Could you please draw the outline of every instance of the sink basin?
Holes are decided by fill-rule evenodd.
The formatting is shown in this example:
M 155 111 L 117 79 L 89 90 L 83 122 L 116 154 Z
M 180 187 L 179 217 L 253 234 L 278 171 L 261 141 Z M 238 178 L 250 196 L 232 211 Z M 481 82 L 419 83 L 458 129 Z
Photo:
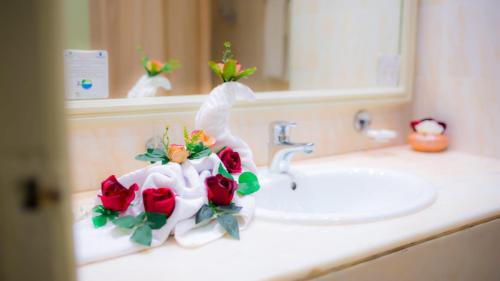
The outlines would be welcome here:
M 423 209 L 432 204 L 437 197 L 435 187 L 423 179 L 412 174 L 396 171 L 379 169 L 359 168 L 336 168 L 323 165 L 321 166 L 307 166 L 291 171 L 292 176 L 285 174 L 272 174 L 265 170 L 260 172 L 261 190 L 256 195 L 257 210 L 256 215 L 261 218 L 282 221 L 305 223 L 344 224 L 365 222 L 385 219 L 409 214 Z M 293 190 L 292 182 L 296 182 Z

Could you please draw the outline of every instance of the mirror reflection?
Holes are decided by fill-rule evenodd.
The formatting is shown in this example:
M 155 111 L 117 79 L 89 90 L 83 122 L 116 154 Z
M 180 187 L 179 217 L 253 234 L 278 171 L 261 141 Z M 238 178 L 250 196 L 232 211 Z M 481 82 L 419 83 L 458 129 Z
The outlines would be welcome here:
M 77 0 L 66 2 L 66 47 L 76 52 L 69 55 L 67 50 L 65 58 L 69 61 L 79 54 L 77 50 L 100 50 L 107 60 L 107 86 L 110 98 L 126 98 L 147 72 L 148 65 L 159 71 L 163 66 L 169 69 L 157 75 L 167 79 L 155 82 L 163 86 L 152 94 L 159 96 L 187 95 L 208 93 L 221 80 L 209 69 L 208 60 L 221 61 L 225 42 L 230 40 L 233 54 L 243 68 L 256 67 L 257 71 L 252 76 L 239 80 L 258 92 L 298 90 L 317 90 L 397 86 L 399 82 L 400 64 L 400 45 L 402 0 L 383 0 L 375 1 L 353 0 L 159 0 L 138 1 L 127 0 Z M 74 79 L 66 83 L 78 87 L 92 87 L 93 80 L 72 74 Z M 66 69 L 82 71 L 80 63 L 76 58 L 72 63 L 66 63 Z M 98 73 L 98 70 L 86 69 L 89 73 Z M 92 53 L 95 62 L 99 53 Z M 85 98 L 83 93 L 76 98 Z

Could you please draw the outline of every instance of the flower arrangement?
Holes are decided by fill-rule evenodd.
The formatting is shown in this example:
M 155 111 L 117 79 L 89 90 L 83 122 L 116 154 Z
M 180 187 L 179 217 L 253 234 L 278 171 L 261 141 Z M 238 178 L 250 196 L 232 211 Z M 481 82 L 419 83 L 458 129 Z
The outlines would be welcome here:
M 221 62 L 217 63 L 213 61 L 209 61 L 209 65 L 212 70 L 217 76 L 221 78 L 223 82 L 238 81 L 239 79 L 247 77 L 251 75 L 256 71 L 256 67 L 242 69 L 242 67 L 234 57 L 234 55 L 231 50 L 231 42 L 224 42 L 224 49 Z
M 157 60 L 153 60 L 148 58 L 147 56 L 143 56 L 141 60 L 141 63 L 146 71 L 146 72 L 149 77 L 153 77 L 163 73 L 168 73 L 173 71 L 179 68 L 180 64 L 175 60 L 169 60 L 166 62 L 161 62 Z
M 207 177 L 204 182 L 206 189 L 208 203 L 203 205 L 195 215 L 196 225 L 214 218 L 227 232 L 232 237 L 239 239 L 239 231 L 238 220 L 233 216 L 243 208 L 231 202 L 236 193 L 240 196 L 249 195 L 259 190 L 260 186 L 257 176 L 250 171 L 242 172 L 240 155 L 231 148 L 225 146 L 217 150 L 214 149 L 216 140 L 206 134 L 204 130 L 194 130 L 190 134 L 185 126 L 183 130 L 184 136 L 184 144 L 171 144 L 169 136 L 169 126 L 166 126 L 162 141 L 163 148 L 148 148 L 145 153 L 135 156 L 136 160 L 149 162 L 153 164 L 158 162 L 165 166 L 171 162 L 181 164 L 186 161 L 204 158 L 209 156 L 214 152 L 220 160 L 217 174 Z M 124 214 L 130 206 L 136 195 L 138 185 L 134 184 L 127 188 L 119 183 L 115 176 L 111 176 L 102 182 L 100 198 L 102 204 L 97 205 L 94 209 L 93 223 L 96 228 L 102 227 L 109 221 L 121 228 L 133 230 L 131 241 L 143 245 L 150 246 L 152 239 L 152 230 L 159 229 L 164 226 L 175 207 L 175 193 L 168 187 L 154 189 L 150 188 L 143 190 L 142 197 L 145 211 L 135 216 Z
M 146 72 L 143 76 L 141 76 L 134 86 L 128 93 L 127 97 L 130 98 L 147 97 L 151 97 L 156 95 L 158 88 L 162 88 L 166 90 L 170 90 L 171 86 L 170 82 L 165 76 L 160 74 L 165 73 L 163 74 L 170 73 L 178 68 L 179 68 L 180 64 L 175 60 L 170 60 L 163 62 L 153 59 L 149 59 L 147 55 L 143 55 L 140 61 Z M 142 52 L 142 48 L 139 48 L 138 51 Z
M 170 127 L 166 125 L 159 147 L 148 148 L 134 159 L 146 162 L 150 165 L 117 178 L 113 175 L 103 181 L 93 209 L 92 217 L 75 223 L 75 243 L 78 263 L 83 264 L 140 250 L 139 246 L 152 247 L 162 245 L 171 234 L 181 246 L 198 246 L 215 240 L 227 234 L 236 239 L 240 239 L 240 231 L 246 228 L 252 219 L 255 208 L 255 199 L 251 195 L 259 190 L 260 186 L 250 147 L 242 140 L 233 135 L 229 129 L 229 110 L 237 99 L 253 100 L 256 96 L 251 89 L 236 81 L 254 73 L 256 68 L 243 69 L 232 53 L 230 42 L 225 42 L 222 63 L 209 62 L 210 67 L 222 79 L 223 83 L 214 88 L 196 115 L 195 123 L 197 130 L 190 131 L 184 126 L 183 131 L 184 143 L 172 143 L 169 134 Z M 144 96 L 146 88 L 153 95 L 159 82 L 169 82 L 159 73 L 166 73 L 176 68 L 176 63 L 171 61 L 164 63 L 149 59 L 145 56 L 142 60 L 146 73 L 132 90 L 128 97 Z

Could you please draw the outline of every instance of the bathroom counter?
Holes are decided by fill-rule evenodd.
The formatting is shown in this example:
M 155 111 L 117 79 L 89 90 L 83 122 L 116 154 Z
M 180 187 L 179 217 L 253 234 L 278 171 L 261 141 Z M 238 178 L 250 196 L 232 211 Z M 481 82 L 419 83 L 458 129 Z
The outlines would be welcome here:
M 122 281 L 133 280 L 286 280 L 306 279 L 345 268 L 376 257 L 386 254 L 487 221 L 500 218 L 500 159 L 487 158 L 451 151 L 435 154 L 424 154 L 411 151 L 407 146 L 380 149 L 298 162 L 293 164 L 304 165 L 328 162 L 337 167 L 349 166 L 385 168 L 413 173 L 427 179 L 438 188 L 438 198 L 433 205 L 417 213 L 392 219 L 369 223 L 342 225 L 297 225 L 271 222 L 256 218 L 247 230 L 241 232 L 241 240 L 237 241 L 226 237 L 196 249 L 185 249 L 178 245 L 172 237 L 161 247 L 107 261 L 82 266 L 78 268 L 79 281 L 118 280 Z M 96 195 L 89 192 L 75 195 L 75 203 L 79 204 Z

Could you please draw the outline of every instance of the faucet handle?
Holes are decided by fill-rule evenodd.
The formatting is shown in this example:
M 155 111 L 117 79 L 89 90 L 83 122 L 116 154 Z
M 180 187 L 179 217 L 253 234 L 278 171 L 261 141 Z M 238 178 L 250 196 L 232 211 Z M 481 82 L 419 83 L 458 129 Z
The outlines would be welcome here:
M 296 127 L 297 124 L 295 122 L 285 121 L 277 121 L 272 123 L 271 124 L 271 132 L 273 140 L 275 144 L 280 144 L 288 142 L 290 142 L 290 129 Z

